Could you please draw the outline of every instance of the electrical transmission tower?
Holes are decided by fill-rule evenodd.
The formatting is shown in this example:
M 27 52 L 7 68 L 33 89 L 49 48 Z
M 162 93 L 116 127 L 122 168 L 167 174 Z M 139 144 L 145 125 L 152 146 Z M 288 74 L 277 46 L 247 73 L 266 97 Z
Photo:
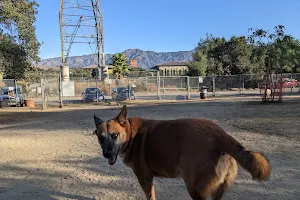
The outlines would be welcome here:
M 68 60 L 73 44 L 83 44 L 88 45 L 93 53 L 97 54 L 97 65 L 98 77 L 101 81 L 107 78 L 107 67 L 105 66 L 104 43 L 103 31 L 102 16 L 102 12 L 100 8 L 100 0 L 60 0 L 60 7 L 59 18 L 60 24 L 61 46 L 62 68 L 67 67 L 68 65 Z M 68 70 L 67 68 L 67 73 L 69 73 Z

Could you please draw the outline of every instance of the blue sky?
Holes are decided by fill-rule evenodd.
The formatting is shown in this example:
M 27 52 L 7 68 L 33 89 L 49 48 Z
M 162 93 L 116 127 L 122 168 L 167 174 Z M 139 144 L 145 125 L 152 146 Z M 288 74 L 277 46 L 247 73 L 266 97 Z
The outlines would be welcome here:
M 155 51 L 159 52 L 191 50 L 196 46 L 200 38 L 205 36 L 206 33 L 211 33 L 215 36 L 224 36 L 228 38 L 233 35 L 245 35 L 250 27 L 256 28 L 271 29 L 276 25 L 281 24 L 285 26 L 287 33 L 294 35 L 296 38 L 300 38 L 300 0 L 228 0 L 224 1 L 218 0 L 153 0 L 149 1 L 143 0 L 102 0 L 101 5 L 103 16 L 105 47 L 105 53 L 116 53 L 128 49 L 138 49 Z M 46 58 L 59 57 L 61 53 L 59 21 L 58 18 L 60 0 L 36 0 L 40 5 L 36 24 L 36 32 L 38 40 L 43 43 L 40 50 L 40 58 Z M 73 45 L 70 56 L 81 55 L 93 53 L 88 45 Z

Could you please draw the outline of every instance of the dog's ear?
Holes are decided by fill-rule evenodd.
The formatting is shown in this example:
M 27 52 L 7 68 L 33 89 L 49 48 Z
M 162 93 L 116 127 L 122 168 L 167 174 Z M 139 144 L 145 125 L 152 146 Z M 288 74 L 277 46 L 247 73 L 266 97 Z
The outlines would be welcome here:
M 94 120 L 96 128 L 99 126 L 97 125 L 100 125 L 103 121 L 103 120 L 99 118 L 94 114 Z
M 127 120 L 127 107 L 125 104 L 122 108 L 121 112 L 119 114 L 116 118 L 119 123 L 122 124 Z

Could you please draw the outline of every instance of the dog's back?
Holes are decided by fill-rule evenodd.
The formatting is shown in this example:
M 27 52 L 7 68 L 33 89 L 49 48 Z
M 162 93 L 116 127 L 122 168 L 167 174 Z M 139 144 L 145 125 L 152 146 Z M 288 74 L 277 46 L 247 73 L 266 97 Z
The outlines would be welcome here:
M 237 173 L 237 165 L 235 159 L 246 169 L 251 173 L 253 177 L 260 180 L 268 178 L 270 171 L 270 167 L 268 162 L 262 154 L 249 152 L 244 149 L 241 144 L 230 136 L 219 126 L 210 120 L 190 118 L 191 119 L 163 120 L 146 120 L 138 118 L 130 119 L 133 123 L 139 121 L 141 130 L 136 137 L 143 138 L 142 146 L 145 163 L 148 168 L 154 176 L 169 178 L 182 177 L 186 184 L 190 194 L 192 197 L 197 195 L 204 196 L 211 194 L 217 199 L 222 196 L 224 189 L 228 187 L 235 178 Z
M 198 158 L 212 162 L 210 165 L 213 166 L 217 164 L 220 155 L 220 151 L 218 151 L 216 138 L 216 131 L 222 131 L 217 128 L 210 121 L 198 119 L 179 119 L 175 120 L 164 120 L 160 121 L 156 120 L 143 120 L 143 125 L 146 132 L 140 134 L 145 134 L 145 141 L 144 145 L 145 159 L 147 162 L 148 166 L 156 176 L 169 177 L 177 177 L 180 172 L 180 162 L 184 159 L 189 159 L 189 163 Z M 161 171 L 157 171 L 158 168 Z

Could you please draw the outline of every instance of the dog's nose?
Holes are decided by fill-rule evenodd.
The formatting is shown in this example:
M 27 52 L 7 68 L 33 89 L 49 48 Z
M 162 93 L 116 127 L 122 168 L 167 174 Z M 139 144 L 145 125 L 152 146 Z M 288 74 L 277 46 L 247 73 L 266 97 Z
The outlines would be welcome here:
M 110 158 L 111 157 L 111 153 L 106 151 L 105 152 L 104 150 L 103 155 L 105 158 Z

